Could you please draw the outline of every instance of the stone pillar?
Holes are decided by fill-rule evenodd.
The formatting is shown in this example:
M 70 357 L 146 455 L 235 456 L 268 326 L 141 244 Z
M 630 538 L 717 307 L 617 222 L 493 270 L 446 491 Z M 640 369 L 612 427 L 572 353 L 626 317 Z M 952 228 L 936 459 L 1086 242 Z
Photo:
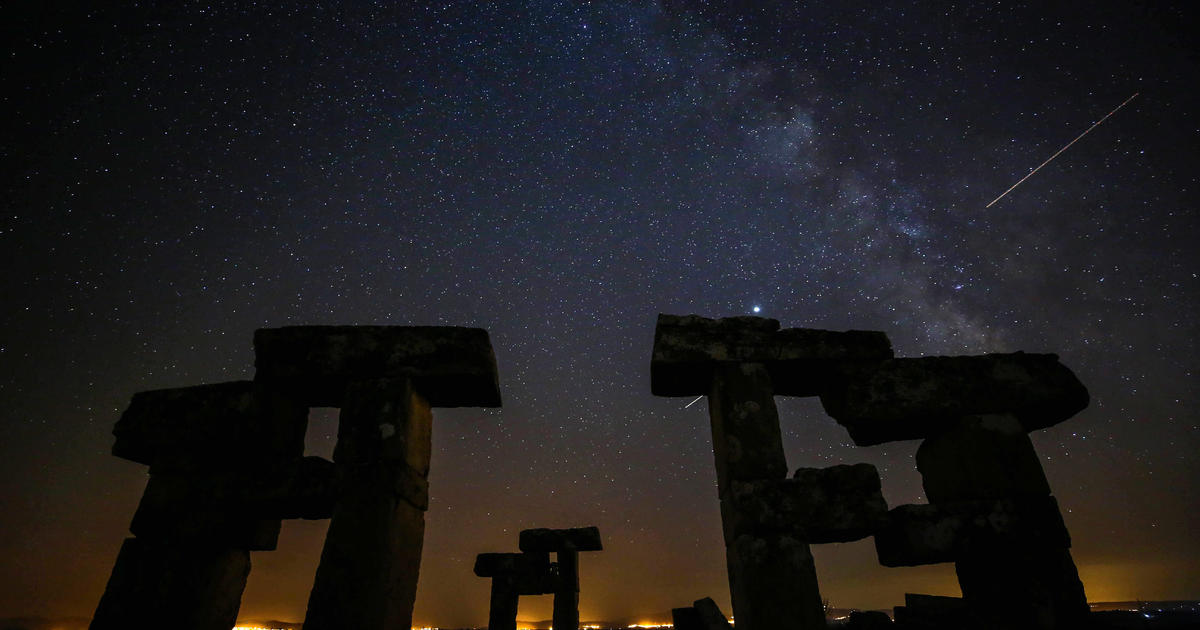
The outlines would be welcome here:
M 349 383 L 340 417 L 339 435 L 334 457 L 341 485 L 310 597 L 305 625 L 308 630 L 410 628 L 422 550 L 431 442 L 431 413 L 428 401 L 415 390 L 407 378 L 386 378 Z
M 274 392 L 245 381 L 137 393 L 114 428 L 114 455 L 150 466 L 150 476 L 129 530 L 137 537 L 125 540 L 90 626 L 93 630 L 159 628 L 165 624 L 192 630 L 229 630 L 235 623 L 250 567 L 249 551 L 274 549 L 280 528 L 280 516 L 262 507 L 260 499 L 269 492 L 278 472 L 300 462 L 307 409 Z M 280 503 L 289 503 L 289 491 L 279 491 Z
M 734 617 L 742 630 L 803 630 L 826 627 L 812 554 L 806 542 L 786 533 L 740 533 L 735 524 L 754 517 L 739 513 L 739 505 L 733 498 L 733 484 L 785 479 L 787 471 L 771 377 L 762 363 L 720 363 L 713 367 L 709 404 L 710 417 Z
M 1012 414 L 969 416 L 925 440 L 917 451 L 916 460 L 930 504 L 953 506 L 962 502 L 1003 499 L 1024 503 L 1051 502 L 1046 515 L 1025 529 L 1038 527 L 1045 523 L 1062 523 L 1036 452 L 1021 423 Z M 1008 541 L 964 551 L 954 559 L 965 602 L 975 611 L 987 611 L 1007 627 L 1041 629 L 1080 627 L 1089 613 L 1085 593 L 1068 548 L 1070 543 L 1064 527 L 1062 536 Z
M 557 552 L 556 556 L 558 571 L 558 582 L 555 590 L 553 604 L 553 629 L 558 630 L 578 630 L 580 621 L 578 612 L 579 590 L 578 551 L 571 549 L 565 549 Z
M 499 575 L 493 577 L 491 586 L 488 630 L 516 630 L 516 620 L 519 608 L 519 594 L 516 587 L 515 576 L 511 575 Z
M 488 630 L 515 630 L 520 595 L 538 595 L 556 591 L 559 585 L 552 570 L 548 552 L 531 552 L 527 553 L 484 553 L 477 556 L 474 568 L 475 575 L 492 579 Z
M 90 630 L 154 630 L 167 626 L 189 630 L 230 630 L 235 624 L 250 568 L 249 552 L 245 550 L 201 545 L 188 547 L 128 537 L 122 545 L 109 581 L 89 626 Z

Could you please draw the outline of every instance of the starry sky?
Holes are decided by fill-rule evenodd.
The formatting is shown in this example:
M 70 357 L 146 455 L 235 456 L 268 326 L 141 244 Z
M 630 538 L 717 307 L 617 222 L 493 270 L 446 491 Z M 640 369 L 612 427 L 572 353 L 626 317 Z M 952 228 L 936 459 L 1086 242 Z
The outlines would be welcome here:
M 749 3 L 526 0 L 522 2 L 362 3 L 123 3 L 125 7 L 81 9 L 55 3 L 6 3 L 2 9 L 0 328 L 0 615 L 91 616 L 145 482 L 145 467 L 110 456 L 111 428 L 135 391 L 251 378 L 255 328 L 297 324 L 465 325 L 488 328 L 498 360 L 504 408 L 437 410 L 427 535 L 415 622 L 448 626 L 485 623 L 488 583 L 470 572 L 475 553 L 515 550 L 520 528 L 599 525 L 606 550 L 582 557 L 583 618 L 637 618 L 712 596 L 729 611 L 706 405 L 650 396 L 648 367 L 656 314 L 764 315 L 791 327 L 886 330 L 900 356 L 1025 350 L 1058 353 L 1092 391 L 1092 405 L 1073 419 L 1032 435 L 1073 537 L 1073 553 L 1091 600 L 1200 598 L 1198 348 L 1196 48 L 1184 26 L 1193 10 L 1147 3 L 956 3 Z M 778 399 L 790 468 L 868 462 L 878 466 L 889 505 L 924 501 L 910 441 L 858 449 L 813 399 Z M 880 568 L 869 541 L 815 548 L 823 593 L 837 607 L 890 608 L 908 591 L 958 595 L 952 566 Z M 326 524 L 289 520 L 276 552 L 255 553 L 242 618 L 301 619 Z M 313 410 L 307 452 L 330 456 L 337 414 Z M 996 204 L 990 201 L 1134 93 L 1135 99 Z M 549 618 L 549 596 L 522 602 L 521 618 Z

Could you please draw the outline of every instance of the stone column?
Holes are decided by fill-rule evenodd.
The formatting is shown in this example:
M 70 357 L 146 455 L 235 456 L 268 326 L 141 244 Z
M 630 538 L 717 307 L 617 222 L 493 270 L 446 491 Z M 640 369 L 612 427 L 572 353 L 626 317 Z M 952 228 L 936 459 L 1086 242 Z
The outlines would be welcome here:
M 742 630 L 812 629 L 825 627 L 824 614 L 811 552 L 806 542 L 785 533 L 755 535 L 736 532 L 736 523 L 754 518 L 740 513 L 733 496 L 733 484 L 785 479 L 787 472 L 771 378 L 765 366 L 759 363 L 720 363 L 713 368 L 709 407 L 734 617 Z
M 1013 415 L 1001 414 L 967 417 L 924 441 L 915 456 L 930 504 L 953 506 L 965 502 L 1001 499 L 1028 505 L 1049 503 L 1044 516 L 1029 527 L 1040 527 L 1042 523 L 1061 523 L 1061 516 L 1050 497 L 1051 491 L 1032 443 L 1019 421 Z M 1064 525 L 1062 537 L 1012 541 L 967 550 L 954 559 L 964 599 L 973 610 L 988 611 L 1008 627 L 1039 629 L 1079 627 L 1084 624 L 1089 611 L 1082 585 L 1068 548 L 1070 544 Z
M 578 630 L 580 622 L 578 608 L 579 593 L 578 552 L 572 549 L 559 551 L 556 555 L 558 570 L 558 583 L 555 591 L 553 605 L 553 627 L 557 630 Z
M 248 550 L 206 545 L 183 546 L 139 538 L 127 538 L 122 545 L 108 583 L 89 626 L 90 630 L 154 630 L 167 626 L 189 630 L 230 630 L 235 624 L 250 568 L 250 559 Z
M 300 462 L 307 409 L 272 391 L 244 381 L 137 393 L 114 428 L 114 455 L 150 466 L 150 477 L 129 529 L 136 537 L 124 541 L 109 581 L 91 622 L 92 630 L 157 629 L 165 624 L 192 630 L 227 630 L 234 626 L 250 567 L 249 550 L 274 550 L 280 527 L 280 516 L 260 508 L 260 498 L 276 471 Z
M 405 377 L 353 382 L 347 388 L 339 423 L 339 434 L 334 459 L 341 485 L 308 605 L 305 627 L 310 630 L 410 628 L 420 564 L 424 530 L 424 512 L 428 506 L 426 477 L 429 469 L 432 415 L 429 404 Z

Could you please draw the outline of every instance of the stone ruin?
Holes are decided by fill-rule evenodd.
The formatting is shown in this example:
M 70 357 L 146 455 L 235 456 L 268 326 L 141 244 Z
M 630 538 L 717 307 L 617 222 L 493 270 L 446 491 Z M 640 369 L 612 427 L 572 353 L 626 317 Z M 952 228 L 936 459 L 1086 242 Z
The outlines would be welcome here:
M 692 607 L 672 608 L 672 625 L 675 630 L 733 630 L 725 616 L 720 610 L 714 600 L 708 597 L 695 601 Z
M 521 531 L 519 537 L 519 553 L 482 553 L 477 556 L 474 571 L 477 576 L 492 578 L 488 630 L 516 630 L 519 596 L 554 594 L 552 626 L 556 630 L 579 630 L 578 596 L 579 589 L 578 552 L 603 550 L 598 527 L 591 527 L 567 529 L 532 529 Z M 550 562 L 550 552 L 556 555 L 555 562 Z
M 487 333 L 481 329 L 443 327 L 313 326 L 258 330 L 255 335 L 256 371 L 254 380 L 138 393 L 115 426 L 114 455 L 149 466 L 149 480 L 115 565 L 90 627 L 94 630 L 141 630 L 168 623 L 191 630 L 227 630 L 234 626 L 250 568 L 249 552 L 275 549 L 283 518 L 331 519 L 307 608 L 305 630 L 410 628 L 422 550 L 431 448 L 431 407 L 501 406 L 496 363 Z M 340 407 L 339 430 L 333 461 L 302 456 L 309 407 Z
M 910 595 L 896 613 L 897 627 L 1076 628 L 1086 623 L 1088 605 L 1071 556 L 1069 536 L 1027 432 L 1060 423 L 1087 406 L 1088 391 L 1054 355 L 1017 353 L 951 357 L 895 358 L 883 332 L 784 329 L 774 320 L 752 317 L 719 319 L 659 315 L 651 364 L 652 392 L 661 396 L 708 396 L 733 613 L 741 630 L 806 630 L 826 627 L 810 545 L 874 538 L 879 562 L 888 567 L 954 562 L 963 598 Z M 168 619 L 189 630 L 227 630 L 234 625 L 250 567 L 249 551 L 274 550 L 283 518 L 332 519 L 306 610 L 305 630 L 410 628 L 422 550 L 433 407 L 500 406 L 497 368 L 486 330 L 449 327 L 315 326 L 258 330 L 255 335 L 256 379 L 138 393 L 115 427 L 114 455 L 149 466 L 150 478 L 90 627 L 95 630 L 155 628 Z M 886 507 L 875 467 L 864 464 L 787 472 L 774 396 L 815 396 L 860 447 L 898 440 L 923 439 L 915 458 L 929 504 Z M 598 529 L 523 530 L 518 553 L 480 554 L 474 573 L 492 579 L 490 629 L 514 628 L 519 595 L 555 593 L 554 628 L 578 629 L 578 552 L 601 550 Z M 302 456 L 309 407 L 341 408 L 334 461 Z M 711 599 L 673 611 L 680 628 L 723 628 L 724 618 Z
M 1065 421 L 1088 405 L 1088 391 L 1054 355 L 1017 353 L 950 357 L 896 358 L 883 332 L 780 329 L 778 321 L 751 316 L 714 320 L 695 316 L 659 315 L 651 364 L 652 393 L 661 396 L 707 396 L 733 611 L 739 630 L 806 630 L 826 627 L 810 544 L 853 541 L 874 535 L 879 562 L 888 567 L 954 562 L 963 596 L 956 616 L 939 615 L 947 628 L 1080 628 L 1089 611 L 1070 551 L 1070 539 L 1027 432 Z M 775 396 L 819 396 L 825 411 L 847 429 L 859 447 L 899 440 L 922 439 L 916 458 L 929 504 L 886 507 L 876 469 L 868 464 L 799 470 L 788 480 Z M 932 610 L 918 595 L 896 610 L 899 626 Z

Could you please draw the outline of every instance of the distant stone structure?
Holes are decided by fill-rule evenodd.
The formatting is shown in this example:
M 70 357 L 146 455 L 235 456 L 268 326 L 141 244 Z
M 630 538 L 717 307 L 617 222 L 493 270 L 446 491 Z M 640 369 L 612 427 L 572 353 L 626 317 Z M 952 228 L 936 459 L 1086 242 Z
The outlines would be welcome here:
M 696 601 L 692 606 L 672 609 L 672 623 L 674 630 L 732 630 L 732 627 L 713 599 L 707 597 Z
M 112 573 L 91 624 L 93 630 L 159 628 L 165 620 L 188 630 L 227 630 L 234 626 L 250 567 L 249 550 L 274 550 L 283 518 L 332 519 L 310 598 L 305 626 L 308 630 L 410 628 L 427 510 L 432 407 L 500 406 L 496 364 L 486 330 L 449 327 L 315 326 L 257 330 L 255 336 L 256 380 L 138 393 L 115 427 L 114 455 L 150 466 L 150 479 Z M 309 407 L 341 407 L 338 440 L 332 461 L 302 455 Z
M 579 590 L 578 552 L 603 550 L 598 527 L 592 527 L 561 529 L 531 529 L 522 531 L 519 536 L 519 553 L 484 553 L 477 556 L 474 571 L 477 576 L 492 578 L 488 630 L 515 630 L 520 595 L 554 594 L 552 626 L 557 630 L 579 630 L 578 596 Z M 555 563 L 550 561 L 550 552 L 556 555 Z
M 1026 432 L 1065 421 L 1087 405 L 1088 392 L 1056 356 L 1019 353 L 956 357 L 894 358 L 889 339 L 881 332 L 780 329 L 778 321 L 754 317 L 713 318 L 659 315 L 651 365 L 652 393 L 662 396 L 708 396 L 733 611 L 740 630 L 805 630 L 825 627 L 820 594 L 808 544 L 851 541 L 874 535 L 880 562 L 888 567 L 955 561 L 966 610 L 988 628 L 1075 628 L 1087 617 L 1086 599 L 1069 552 L 1069 536 Z M 886 509 L 876 469 L 866 464 L 799 470 L 788 480 L 774 395 L 819 396 L 827 413 L 847 428 L 856 444 L 863 446 L 897 440 L 924 439 L 916 460 L 930 504 Z

